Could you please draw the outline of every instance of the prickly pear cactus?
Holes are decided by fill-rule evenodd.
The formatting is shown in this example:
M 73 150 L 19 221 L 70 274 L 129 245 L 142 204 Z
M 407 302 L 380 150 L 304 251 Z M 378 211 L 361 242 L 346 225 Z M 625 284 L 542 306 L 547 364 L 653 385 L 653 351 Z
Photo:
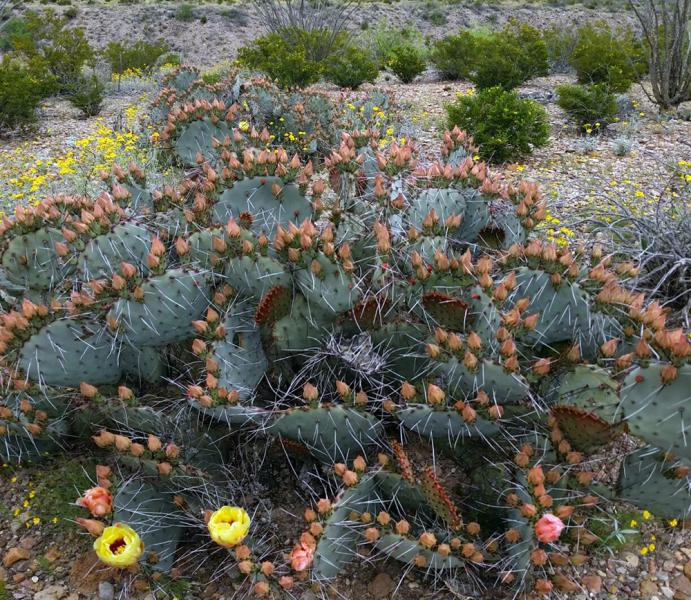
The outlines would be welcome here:
M 588 469 L 588 458 L 625 434 L 646 443 L 626 457 L 609 494 L 675 519 L 690 517 L 690 480 L 691 348 L 687 332 L 667 327 L 665 310 L 626 289 L 634 267 L 593 250 L 562 248 L 540 240 L 533 228 L 545 215 L 545 203 L 534 183 L 509 184 L 473 157 L 472 138 L 457 130 L 443 134 L 442 162 L 418 163 L 413 142 L 385 144 L 367 121 L 380 113 L 364 101 L 361 120 L 334 137 L 325 132 L 337 108 L 318 95 L 285 95 L 264 82 L 227 79 L 208 87 L 192 69 L 172 74 L 152 111 L 161 150 L 186 171 L 178 184 L 153 188 L 135 164 L 104 177 L 110 191 L 97 197 L 55 197 L 0 223 L 0 454 L 5 461 L 36 461 L 71 444 L 90 444 L 103 458 L 97 485 L 80 502 L 94 518 L 82 519 L 106 564 L 169 571 L 180 557 L 220 547 L 258 595 L 276 595 L 332 578 L 362 554 L 395 560 L 438 581 L 453 575 L 470 595 L 485 586 L 547 594 L 570 577 L 561 567 L 586 560 L 585 550 L 598 540 L 589 520 L 606 498 L 598 475 Z M 316 476 L 304 527 L 292 550 L 271 545 L 277 537 L 263 530 L 265 502 L 243 507 L 238 474 L 276 452 Z M 267 111 L 277 97 L 276 112 L 309 134 L 300 146 L 270 132 Z M 448 486 L 436 460 L 446 461 L 459 480 Z M 201 547 L 195 532 L 211 537 Z

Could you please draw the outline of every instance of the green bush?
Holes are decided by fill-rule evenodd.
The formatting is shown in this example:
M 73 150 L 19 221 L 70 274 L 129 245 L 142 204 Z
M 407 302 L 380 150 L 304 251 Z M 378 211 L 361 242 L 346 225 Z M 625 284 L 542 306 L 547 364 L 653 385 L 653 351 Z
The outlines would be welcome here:
M 520 99 L 515 92 L 506 91 L 498 87 L 481 90 L 476 94 L 462 95 L 453 103 L 446 106 L 449 127 L 457 126 L 471 134 L 480 148 L 480 154 L 483 158 L 497 162 L 516 160 L 530 153 L 534 147 L 544 146 L 548 143 L 549 128 L 546 111 L 540 104 L 531 100 Z
M 464 30 L 455 35 L 450 35 L 436 41 L 433 46 L 430 57 L 432 62 L 445 79 L 455 80 L 462 79 L 469 79 L 473 65 L 477 56 L 477 40 L 473 32 L 469 30 Z
M 75 7 L 71 6 L 63 12 L 63 17 L 68 20 L 71 20 L 75 18 L 78 14 L 78 9 Z
M 103 57 L 110 65 L 113 73 L 120 74 L 129 69 L 139 69 L 143 71 L 150 71 L 157 63 L 158 59 L 169 51 L 168 47 L 164 42 L 160 41 L 153 43 L 142 41 L 138 41 L 132 44 L 128 44 L 121 42 L 110 42 L 102 52 Z
M 291 31 L 271 33 L 257 38 L 248 46 L 241 48 L 238 53 L 238 61 L 245 67 L 258 70 L 265 73 L 282 87 L 287 88 L 305 87 L 319 80 L 323 70 L 322 61 L 312 57 L 314 49 L 308 32 Z
M 577 32 L 572 28 L 565 28 L 554 26 L 543 32 L 543 39 L 545 42 L 550 69 L 554 72 L 560 73 L 569 71 L 572 56 L 578 40 Z
M 187 3 L 183 3 L 177 7 L 174 15 L 177 20 L 184 21 L 191 21 L 196 18 L 196 14 L 193 6 Z
M 393 59 L 397 48 L 402 45 L 410 45 L 424 52 L 425 45 L 425 41 L 420 31 L 412 27 L 395 28 L 385 24 L 379 24 L 373 31 L 362 37 L 361 43 L 368 47 L 372 55 L 378 63 L 380 69 L 386 68 Z
M 10 43 L 18 55 L 26 60 L 32 72 L 41 78 L 39 84 L 43 94 L 49 94 L 55 92 L 68 92 L 75 81 L 79 80 L 83 66 L 94 58 L 94 53 L 87 40 L 83 28 L 66 28 L 67 20 L 57 16 L 52 10 L 39 13 L 30 11 L 25 13 L 26 27 L 25 31 L 12 37 Z
M 0 29 L 0 51 L 5 52 L 12 50 L 12 38 L 17 35 L 21 35 L 25 33 L 27 27 L 26 20 L 21 17 L 12 17 L 5 23 L 4 23 Z
M 327 79 L 340 87 L 355 89 L 365 82 L 373 82 L 377 77 L 379 69 L 377 64 L 368 52 L 353 45 L 348 45 L 327 59 L 326 72 Z
M 34 122 L 36 118 L 36 109 L 41 99 L 42 94 L 37 79 L 30 70 L 5 56 L 0 64 L 0 134 L 13 130 L 24 127 Z
M 387 64 L 390 70 L 404 83 L 410 83 L 426 69 L 426 57 L 424 51 L 414 45 L 405 43 L 402 43 L 392 49 L 392 54 Z
M 481 30 L 466 30 L 438 41 L 433 46 L 432 59 L 437 68 L 447 77 L 453 79 L 468 78 L 481 89 L 498 86 L 506 90 L 513 89 L 528 79 L 548 73 L 547 48 L 539 31 L 529 25 L 513 21 L 500 32 L 488 32 Z
M 585 84 L 596 83 L 606 84 L 614 92 L 626 92 L 634 81 L 638 80 L 646 71 L 646 61 L 643 47 L 630 29 L 621 29 L 613 31 L 605 21 L 585 24 L 578 31 L 578 39 L 569 63 L 575 69 L 579 83 Z
M 576 85 L 572 84 L 557 86 L 556 90 L 558 94 L 558 105 L 574 120 L 584 129 L 589 130 L 604 128 L 616 116 L 618 108 L 615 95 L 609 90 L 607 85 L 603 83 L 586 85 Z
M 81 111 L 84 117 L 90 117 L 98 115 L 101 111 L 103 100 L 103 92 L 104 88 L 102 84 L 96 76 L 92 75 L 90 78 L 84 77 L 80 78 L 74 85 L 69 97 L 70 103 Z

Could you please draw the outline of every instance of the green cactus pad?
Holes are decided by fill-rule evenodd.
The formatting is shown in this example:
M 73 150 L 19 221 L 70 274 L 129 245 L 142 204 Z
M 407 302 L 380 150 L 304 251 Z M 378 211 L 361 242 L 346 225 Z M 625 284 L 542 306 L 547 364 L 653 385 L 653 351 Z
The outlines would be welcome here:
M 358 524 L 349 521 L 349 516 L 351 512 L 361 513 L 372 512 L 372 506 L 376 504 L 376 482 L 371 476 L 364 476 L 354 487 L 347 489 L 336 503 L 320 537 L 314 555 L 314 561 L 312 571 L 312 577 L 317 580 L 327 580 L 336 577 L 345 566 L 357 557 L 357 548 L 360 538 L 360 534 L 357 528 Z
M 637 450 L 627 456 L 621 469 L 617 487 L 620 499 L 634 504 L 640 508 L 648 510 L 658 517 L 688 519 L 691 515 L 691 478 L 687 476 L 681 479 L 672 478 L 668 472 L 672 465 L 663 461 L 663 456 L 656 448 L 648 446 Z M 684 462 L 685 466 L 691 466 L 690 462 Z
M 314 259 L 321 265 L 321 272 L 319 276 L 314 275 L 311 270 L 300 270 L 295 275 L 295 281 L 310 305 L 316 305 L 320 310 L 336 314 L 344 312 L 352 308 L 360 299 L 362 295 L 353 276 L 345 272 L 337 262 L 333 262 L 322 253 L 318 253 Z
M 455 408 L 437 409 L 425 404 L 407 406 L 397 411 L 396 416 L 406 428 L 425 438 L 440 438 L 446 440 L 453 446 L 465 439 L 479 437 L 484 438 L 497 435 L 500 431 L 500 426 L 496 423 L 488 421 L 478 417 L 474 423 L 465 423 Z
M 152 238 L 146 228 L 134 223 L 124 223 L 115 226 L 109 233 L 95 237 L 87 245 L 83 252 L 79 255 L 78 262 L 80 272 L 84 280 L 90 280 L 104 278 L 111 278 L 113 274 L 119 272 L 122 261 L 132 264 L 144 273 L 148 273 L 147 256 L 150 250 Z
M 257 385 L 263 377 L 268 367 L 268 362 L 264 353 L 259 329 L 251 313 L 237 309 L 230 312 L 224 320 L 223 325 L 227 332 L 224 341 L 214 342 L 212 352 L 214 360 L 218 363 L 219 369 L 216 375 L 218 379 L 218 386 L 230 391 L 237 391 L 241 400 L 245 400 L 252 396 Z
M 158 489 L 144 479 L 134 477 L 123 484 L 114 496 L 114 507 L 113 522 L 126 524 L 136 531 L 144 544 L 144 552 L 139 562 L 152 564 L 152 569 L 163 572 L 169 572 L 173 564 L 177 548 L 184 530 L 179 524 L 180 517 L 171 494 Z M 150 560 L 152 553 L 156 556 L 156 560 Z
M 48 228 L 42 228 L 30 233 L 19 235 L 11 239 L 2 255 L 1 265 L 7 278 L 12 283 L 33 290 L 45 291 L 53 288 L 60 284 L 68 270 L 61 262 L 54 247 L 56 242 L 64 243 L 64 238 L 59 230 Z
M 564 341 L 585 341 L 589 335 L 590 321 L 590 310 L 587 296 L 578 285 L 563 281 L 557 288 L 552 284 L 549 273 L 521 268 L 517 272 L 517 287 L 507 301 L 507 306 L 511 306 L 517 300 L 524 297 L 530 298 L 530 304 L 527 310 L 528 315 L 539 311 L 539 320 L 534 330 L 525 333 L 519 341 L 530 346 L 547 346 Z
M 409 565 L 415 564 L 415 558 L 419 555 L 423 556 L 426 560 L 426 565 L 422 568 L 427 570 L 442 571 L 461 567 L 465 564 L 458 557 L 450 555 L 443 556 L 437 552 L 426 548 L 422 546 L 416 541 L 394 533 L 385 533 L 374 543 L 377 550 L 382 553 L 399 561 Z
M 269 238 L 273 238 L 279 224 L 284 226 L 291 222 L 298 224 L 312 216 L 312 208 L 310 203 L 294 183 L 285 183 L 280 177 L 255 177 L 241 180 L 233 184 L 232 188 L 225 190 L 220 196 L 218 202 L 214 205 L 213 214 L 215 222 L 225 224 L 231 217 L 239 221 L 240 214 L 248 212 L 253 215 L 253 222 L 252 229 L 257 232 L 263 231 Z M 275 184 L 281 192 L 276 197 L 271 189 Z
M 676 379 L 664 386 L 661 378 L 662 364 L 651 364 L 647 367 L 637 367 L 626 376 L 621 392 L 621 408 L 630 432 L 653 445 L 676 456 L 691 460 L 691 364 L 679 367 Z
M 450 188 L 442 189 L 436 189 L 433 188 L 422 191 L 408 212 L 408 220 L 415 228 L 421 231 L 423 230 L 423 221 L 433 209 L 439 221 L 439 227 L 443 228 L 446 220 L 449 216 L 454 216 L 459 215 L 463 217 L 466 209 L 466 201 L 464 195 L 459 191 Z
M 228 284 L 240 293 L 254 298 L 258 301 L 272 288 L 279 285 L 292 289 L 292 279 L 282 264 L 274 258 L 262 256 L 254 257 L 243 256 L 229 259 L 226 265 L 224 274 L 227 279 Z
M 115 383 L 120 379 L 121 371 L 119 364 L 118 345 L 103 326 L 93 321 L 68 318 L 49 323 L 27 341 L 22 348 L 19 357 L 18 366 L 25 374 L 28 379 L 43 385 L 78 387 L 81 382 L 86 382 L 96 385 Z
M 154 277 L 144 282 L 141 286 L 144 292 L 144 300 L 140 302 L 133 300 L 121 299 L 116 302 L 109 314 L 120 322 L 120 328 L 127 340 L 134 345 L 145 345 L 152 346 L 178 342 L 191 337 L 194 333 L 190 322 L 201 318 L 209 302 L 209 286 L 206 274 L 202 272 L 171 270 L 162 275 Z
M 530 391 L 528 383 L 522 375 L 505 371 L 503 366 L 487 359 L 480 360 L 475 371 L 471 371 L 454 357 L 447 361 L 438 365 L 437 372 L 441 377 L 449 393 L 455 397 L 474 397 L 479 390 L 484 390 L 494 402 L 501 404 L 517 404 L 523 402 L 529 397 Z
M 196 157 L 198 152 L 201 153 L 204 159 L 210 162 L 214 162 L 217 157 L 217 152 L 212 143 L 214 139 L 221 142 L 232 133 L 229 128 L 224 122 L 219 122 L 215 124 L 205 120 L 197 120 L 185 125 L 183 130 L 176 142 L 175 147 L 175 151 L 182 164 L 186 166 L 197 166 Z
M 587 453 L 591 453 L 608 443 L 623 430 L 618 422 L 622 416 L 619 410 L 618 384 L 604 370 L 592 365 L 578 365 L 561 380 L 555 405 L 552 410 L 560 429 L 568 441 L 576 450 Z
M 461 191 L 465 201 L 465 210 L 461 224 L 458 230 L 453 233 L 453 238 L 460 242 L 471 243 L 475 241 L 482 230 L 486 227 L 489 222 L 489 202 L 487 198 L 472 188 L 466 188 Z
M 327 463 L 344 462 L 360 454 L 366 454 L 366 449 L 381 440 L 383 432 L 383 424 L 373 416 L 355 409 L 342 406 L 324 406 L 317 408 L 304 408 L 290 409 L 277 415 L 277 419 L 269 428 L 267 432 L 304 444 L 316 459 Z
M 152 347 L 144 347 L 138 348 L 130 345 L 126 345 L 121 349 L 120 356 L 120 364 L 123 375 L 127 376 L 141 384 L 144 382 L 151 384 L 161 383 L 162 378 L 168 373 L 168 363 L 163 353 L 157 349 Z

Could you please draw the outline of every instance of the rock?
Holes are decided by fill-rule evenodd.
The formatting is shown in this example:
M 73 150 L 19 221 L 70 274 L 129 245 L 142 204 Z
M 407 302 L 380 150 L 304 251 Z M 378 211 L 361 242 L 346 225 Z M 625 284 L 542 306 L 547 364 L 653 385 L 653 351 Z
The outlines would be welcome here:
M 386 598 L 395 588 L 395 584 L 391 577 L 386 572 L 379 572 L 368 585 L 368 590 L 375 599 Z
M 115 592 L 113 585 L 107 581 L 100 581 L 98 587 L 98 594 L 99 600 L 113 600 Z
M 691 598 L 691 580 L 683 575 L 679 575 L 670 581 L 669 585 L 676 593 L 680 593 L 684 595 L 688 598 Z
M 3 557 L 3 565 L 7 568 L 11 567 L 14 564 L 19 561 L 28 559 L 30 555 L 29 550 L 19 547 L 14 547 L 9 550 Z
M 656 583 L 648 579 L 641 581 L 639 588 L 640 593 L 643 598 L 650 598 L 659 592 L 658 587 Z
M 666 586 L 662 586 L 660 589 L 664 597 L 670 600 L 674 597 L 674 591 L 670 588 Z
M 602 588 L 602 580 L 600 576 L 596 575 L 587 575 L 583 576 L 581 580 L 584 586 L 590 591 L 594 593 L 599 593 Z
M 60 553 L 59 551 L 56 547 L 52 547 L 45 553 L 44 557 L 48 562 L 52 563 L 56 561 L 60 556 Z
M 562 574 L 556 574 L 553 578 L 554 583 L 561 591 L 568 592 L 576 592 L 581 588 L 574 581 Z
M 682 103 L 677 106 L 676 111 L 676 116 L 680 119 L 687 121 L 691 121 L 691 101 L 687 101 Z
M 683 570 L 684 574 L 690 581 L 691 579 L 691 560 L 690 560 L 684 565 Z
M 635 569 L 638 568 L 640 561 L 639 557 L 636 555 L 631 553 L 627 553 L 623 556 L 627 564 L 631 569 Z
M 33 599 L 36 600 L 60 600 L 67 595 L 67 590 L 63 586 L 55 584 L 57 585 L 51 585 L 38 592 L 34 594 Z

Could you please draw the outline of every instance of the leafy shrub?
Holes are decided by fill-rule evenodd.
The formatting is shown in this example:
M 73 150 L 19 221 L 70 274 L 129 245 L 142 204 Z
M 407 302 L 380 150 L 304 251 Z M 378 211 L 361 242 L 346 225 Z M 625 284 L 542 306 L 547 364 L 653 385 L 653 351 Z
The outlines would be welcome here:
M 585 130 L 593 130 L 603 128 L 617 115 L 618 108 L 615 96 L 603 82 L 599 84 L 583 85 L 569 84 L 557 86 L 556 90 L 558 94 L 558 105 Z
M 36 79 L 29 70 L 6 56 L 0 64 L 0 133 L 26 126 L 36 120 L 35 112 L 42 95 Z
M 159 58 L 168 52 L 169 48 L 164 42 L 160 41 L 153 43 L 142 41 L 138 41 L 131 44 L 120 42 L 110 42 L 102 52 L 105 59 L 110 65 L 113 73 L 120 74 L 129 69 L 139 69 L 143 71 L 150 71 L 156 64 Z
M 423 51 L 425 47 L 425 41 L 420 31 L 412 27 L 408 27 L 398 28 L 383 24 L 379 24 L 372 32 L 367 34 L 361 41 L 369 48 L 371 54 L 379 64 L 380 69 L 386 68 L 395 57 L 396 49 L 403 45 L 411 45 Z
M 287 35 L 283 33 L 270 33 L 255 39 L 249 46 L 241 48 L 238 53 L 238 62 L 248 68 L 262 71 L 284 88 L 305 87 L 319 80 L 323 70 L 323 63 L 311 57 L 313 48 L 309 42 L 310 34 L 304 31 L 299 33 L 294 30 Z
M 68 20 L 71 20 L 75 18 L 78 14 L 78 9 L 75 7 L 70 7 L 63 12 L 63 17 Z
M 3 24 L 0 24 L 0 51 L 6 52 L 12 49 L 12 37 L 26 33 L 26 21 L 21 17 L 12 17 Z
M 565 28 L 554 26 L 543 32 L 543 39 L 546 46 L 548 61 L 551 71 L 559 73 L 571 70 L 571 59 L 578 40 L 577 32 L 572 28 Z
M 44 94 L 55 92 L 67 92 L 73 84 L 80 77 L 83 66 L 95 56 L 82 28 L 66 28 L 67 20 L 57 16 L 53 11 L 46 11 L 40 14 L 30 11 L 25 13 L 26 27 L 25 31 L 12 37 L 11 42 L 13 48 L 21 57 L 25 58 L 33 73 L 41 75 L 41 88 Z
M 69 96 L 70 103 L 81 111 L 84 117 L 90 117 L 98 115 L 101 111 L 103 100 L 103 92 L 104 88 L 102 84 L 96 76 L 93 74 L 90 78 L 82 77 L 74 84 L 73 89 Z
M 196 18 L 196 14 L 193 6 L 184 2 L 183 4 L 179 5 L 174 14 L 176 19 L 182 21 L 191 21 Z
M 365 82 L 371 82 L 375 80 L 379 71 L 377 64 L 368 52 L 354 45 L 348 45 L 327 59 L 326 72 L 326 78 L 340 87 L 355 89 Z
M 439 70 L 450 79 L 468 78 L 480 88 L 499 86 L 506 90 L 513 89 L 531 77 L 545 75 L 548 71 L 547 48 L 538 30 L 526 24 L 513 21 L 501 32 L 486 32 L 482 30 L 467 30 L 440 40 L 433 45 L 432 59 Z
M 433 46 L 430 57 L 432 62 L 445 78 L 450 80 L 469 79 L 473 64 L 477 55 L 477 42 L 476 37 L 471 30 L 466 30 L 454 35 L 450 35 L 436 41 Z
M 517 159 L 530 153 L 534 147 L 545 146 L 548 140 L 549 127 L 545 109 L 535 101 L 520 99 L 515 92 L 509 92 L 497 87 L 481 90 L 476 94 L 462 95 L 453 103 L 446 106 L 449 127 L 457 126 L 471 134 L 480 148 L 479 152 L 482 157 L 497 162 Z
M 578 31 L 578 39 L 570 61 L 571 66 L 575 69 L 579 83 L 585 84 L 594 83 L 605 83 L 613 92 L 624 92 L 646 72 L 645 51 L 630 29 L 621 29 L 613 31 L 605 21 L 583 25 Z
M 426 69 L 426 59 L 424 51 L 411 44 L 402 43 L 392 49 L 392 54 L 387 64 L 390 70 L 404 83 L 410 83 Z

